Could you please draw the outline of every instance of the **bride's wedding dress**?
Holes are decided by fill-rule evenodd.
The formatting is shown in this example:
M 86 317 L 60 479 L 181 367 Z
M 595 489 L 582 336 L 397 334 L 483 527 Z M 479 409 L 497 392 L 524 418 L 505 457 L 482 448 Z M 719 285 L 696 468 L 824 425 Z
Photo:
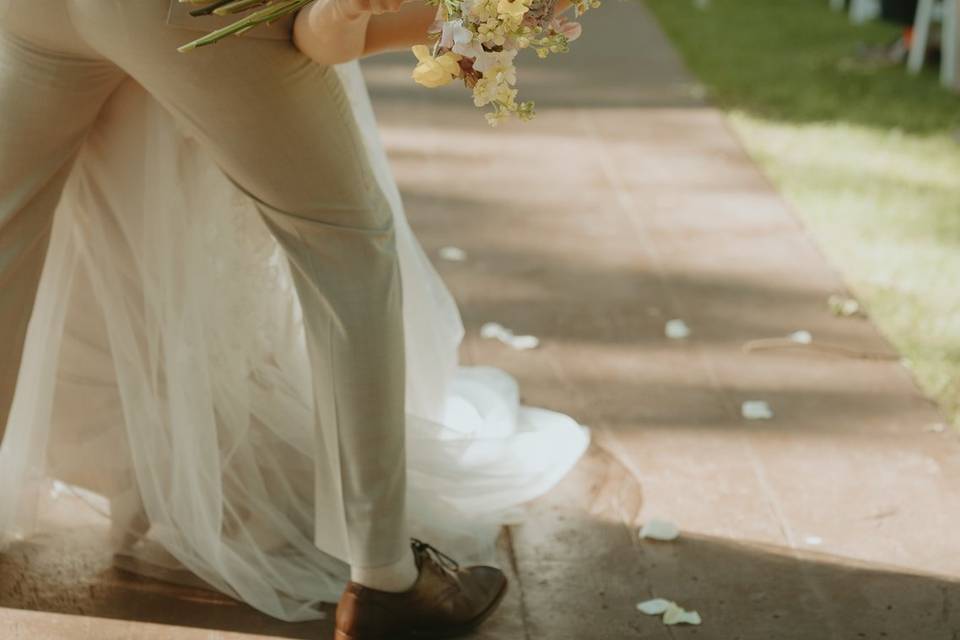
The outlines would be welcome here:
M 213 586 L 275 617 L 293 621 L 319 617 L 318 603 L 336 601 L 349 573 L 342 562 L 314 547 L 314 438 L 311 384 L 300 309 L 282 253 L 253 206 L 163 108 L 130 80 L 112 99 L 85 146 L 59 208 L 10 419 L 0 453 L 0 546 L 42 529 L 51 496 L 65 492 L 81 498 L 127 533 L 117 537 L 120 553 L 137 559 L 137 566 L 187 570 Z M 410 230 L 384 153 L 358 64 L 339 66 L 379 182 L 393 204 L 403 284 L 407 368 L 408 506 L 411 532 L 463 558 L 489 551 L 499 526 L 515 517 L 518 506 L 548 490 L 570 469 L 588 445 L 587 431 L 566 415 L 520 405 L 515 380 L 498 368 L 457 366 L 463 327 L 454 301 Z

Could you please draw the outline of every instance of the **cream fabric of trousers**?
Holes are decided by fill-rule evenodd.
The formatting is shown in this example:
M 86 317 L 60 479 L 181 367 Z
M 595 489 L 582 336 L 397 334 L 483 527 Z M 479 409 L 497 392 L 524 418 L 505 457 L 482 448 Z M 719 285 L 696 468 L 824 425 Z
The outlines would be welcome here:
M 405 550 L 404 352 L 401 285 L 391 210 L 372 173 L 349 104 L 335 71 L 301 55 L 289 41 L 290 21 L 187 54 L 178 53 L 176 47 L 198 36 L 177 0 L 0 0 L 0 429 L 5 424 L 57 202 L 84 137 L 108 98 L 128 76 L 137 81 L 204 145 L 230 179 L 256 202 L 260 214 L 286 253 L 303 310 L 315 395 L 317 441 L 317 515 L 342 513 L 343 529 L 317 525 L 317 547 L 356 566 L 371 567 L 394 563 Z

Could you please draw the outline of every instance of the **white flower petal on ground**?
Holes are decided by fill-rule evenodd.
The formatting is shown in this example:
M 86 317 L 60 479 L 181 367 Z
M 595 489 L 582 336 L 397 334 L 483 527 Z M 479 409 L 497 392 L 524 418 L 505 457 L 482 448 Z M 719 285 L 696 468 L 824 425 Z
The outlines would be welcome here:
M 52 484 L 50 491 L 50 497 L 56 499 L 68 492 L 68 486 L 61 481 L 55 480 Z
M 831 295 L 828 300 L 828 304 L 832 313 L 839 316 L 848 317 L 853 316 L 859 313 L 861 309 L 859 302 L 856 299 L 839 295 Z
M 482 326 L 480 332 L 482 337 L 487 338 L 495 338 L 499 339 L 506 336 L 507 337 L 512 336 L 512 333 L 499 323 L 489 322 Z
M 671 339 L 684 339 L 690 336 L 691 331 L 687 324 L 681 319 L 670 319 L 665 326 L 665 336 Z
M 463 250 L 457 247 L 451 246 L 447 246 L 440 249 L 439 252 L 440 257 L 445 260 L 460 262 L 467 260 L 467 253 Z
M 748 420 L 768 420 L 773 418 L 773 412 L 771 407 L 766 401 L 756 400 L 751 400 L 742 402 L 741 411 L 743 417 Z
M 540 341 L 536 336 L 528 335 L 521 336 L 513 336 L 505 342 L 515 349 L 520 350 L 528 350 L 538 348 Z
M 671 605 L 676 605 L 672 602 L 661 598 L 656 598 L 636 604 L 638 610 L 647 615 L 661 615 L 666 612 Z
M 804 540 L 807 545 L 816 546 L 822 544 L 823 540 L 820 536 L 807 536 Z
M 811 344 L 813 339 L 812 335 L 809 331 L 801 330 L 792 333 L 788 336 L 790 340 L 796 343 L 801 344 Z
M 511 330 L 496 322 L 488 322 L 481 327 L 480 333 L 483 338 L 493 339 L 497 339 L 511 347 L 518 350 L 529 350 L 538 347 L 540 342 L 538 337 L 530 335 L 526 335 L 516 336 Z
M 663 541 L 671 541 L 676 539 L 680 536 L 680 531 L 677 525 L 669 521 L 658 519 L 652 519 L 644 523 L 639 534 L 642 539 L 651 539 Z
M 698 611 L 687 611 L 675 603 L 671 603 L 663 615 L 663 623 L 666 625 L 673 625 L 682 624 L 699 625 L 702 621 Z

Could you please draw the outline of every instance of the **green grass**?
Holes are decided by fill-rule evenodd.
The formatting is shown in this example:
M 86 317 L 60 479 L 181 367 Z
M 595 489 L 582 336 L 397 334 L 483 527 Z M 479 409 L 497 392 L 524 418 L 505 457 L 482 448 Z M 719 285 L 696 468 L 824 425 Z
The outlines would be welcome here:
M 900 67 L 880 67 L 859 62 L 855 54 L 861 44 L 887 43 L 897 36 L 898 28 L 881 23 L 853 26 L 842 15 L 828 11 L 826 0 L 713 0 L 705 11 L 694 8 L 692 0 L 646 0 L 690 66 L 707 88 L 712 102 L 728 112 L 731 123 L 749 151 L 813 231 L 825 253 L 845 277 L 878 326 L 910 362 L 919 385 L 944 408 L 945 412 L 960 427 L 960 139 L 960 97 L 939 87 L 934 69 L 913 78 Z

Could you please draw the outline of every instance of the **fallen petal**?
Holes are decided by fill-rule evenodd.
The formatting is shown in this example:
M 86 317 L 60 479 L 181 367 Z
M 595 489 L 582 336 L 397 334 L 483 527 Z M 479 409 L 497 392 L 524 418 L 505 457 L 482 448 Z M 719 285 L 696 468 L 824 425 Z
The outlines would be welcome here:
M 540 340 L 536 336 L 528 335 L 522 336 L 513 336 L 504 341 L 516 350 L 526 350 L 538 348 Z
M 679 616 L 678 622 L 683 624 L 698 625 L 702 624 L 702 619 L 699 613 L 695 611 L 684 611 L 680 617 Z
M 811 344 L 813 339 L 812 334 L 808 331 L 802 330 L 794 332 L 789 335 L 789 339 L 796 343 L 801 344 Z
M 820 536 L 807 536 L 805 539 L 805 543 L 808 545 L 814 546 L 822 544 L 823 540 Z
M 681 319 L 672 319 L 667 322 L 665 326 L 665 335 L 671 339 L 686 339 L 691 333 L 690 329 L 686 323 Z
M 663 623 L 667 625 L 688 624 L 695 625 L 699 625 L 702 621 L 698 612 L 694 611 L 687 611 L 675 603 L 671 603 L 663 615 Z
M 640 537 L 643 539 L 651 539 L 663 541 L 672 541 L 679 537 L 680 531 L 676 524 L 665 520 L 653 519 L 645 522 L 640 531 Z
M 647 615 L 660 615 L 667 611 L 670 606 L 675 604 L 673 602 L 660 598 L 656 598 L 639 603 L 636 606 L 638 610 Z
M 66 484 L 61 481 L 55 480 L 57 481 L 53 481 L 50 491 L 50 496 L 53 498 L 57 498 L 64 494 L 68 492 L 68 488 Z
M 743 417 L 748 420 L 767 420 L 773 418 L 773 412 L 769 404 L 765 401 L 752 400 L 742 402 L 741 412 Z
M 504 327 L 498 323 L 492 322 L 482 325 L 480 332 L 482 337 L 487 338 L 499 338 L 512 336 L 512 333 L 510 332 Z
M 451 246 L 445 246 L 438 251 L 441 258 L 450 261 L 461 262 L 467 260 L 467 253 L 463 250 L 457 247 Z
M 846 317 L 853 316 L 860 312 L 860 304 L 856 299 L 838 295 L 832 295 L 828 300 L 828 304 L 832 313 L 836 315 Z

